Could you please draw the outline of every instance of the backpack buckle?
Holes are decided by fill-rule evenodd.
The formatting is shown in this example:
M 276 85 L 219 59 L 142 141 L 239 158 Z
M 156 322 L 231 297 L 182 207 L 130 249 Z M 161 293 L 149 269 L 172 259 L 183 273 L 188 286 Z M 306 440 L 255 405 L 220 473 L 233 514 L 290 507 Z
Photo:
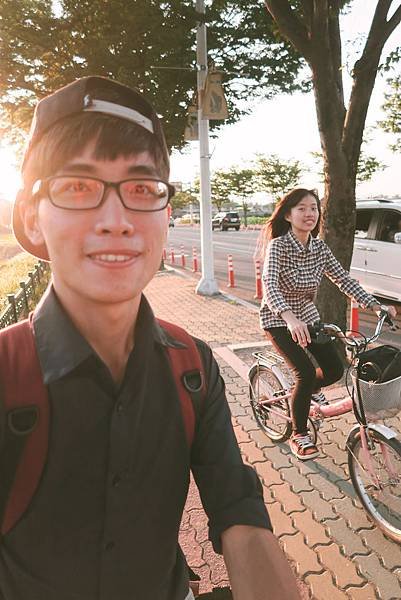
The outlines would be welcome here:
M 27 435 L 35 429 L 39 416 L 39 411 L 37 406 L 32 405 L 32 406 L 21 407 L 12 410 L 7 413 L 7 422 L 8 428 L 14 435 L 21 436 Z
M 202 373 L 198 370 L 186 371 L 182 376 L 182 381 L 185 388 L 189 393 L 197 393 L 201 391 L 203 387 L 203 377 Z

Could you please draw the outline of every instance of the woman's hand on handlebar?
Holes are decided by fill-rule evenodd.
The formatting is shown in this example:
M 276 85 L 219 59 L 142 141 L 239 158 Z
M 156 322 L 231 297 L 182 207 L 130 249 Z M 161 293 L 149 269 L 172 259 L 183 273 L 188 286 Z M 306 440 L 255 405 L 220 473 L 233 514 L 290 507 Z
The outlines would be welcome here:
M 311 342 L 311 338 L 309 330 L 307 324 L 296 317 L 292 311 L 286 311 L 281 314 L 281 317 L 285 320 L 288 329 L 291 335 L 293 340 L 298 343 L 301 347 L 305 347 Z
M 397 312 L 396 308 L 392 305 L 381 305 L 377 303 L 372 306 L 372 310 L 379 316 L 380 314 L 383 310 L 387 311 L 388 315 L 392 319 L 396 318 Z

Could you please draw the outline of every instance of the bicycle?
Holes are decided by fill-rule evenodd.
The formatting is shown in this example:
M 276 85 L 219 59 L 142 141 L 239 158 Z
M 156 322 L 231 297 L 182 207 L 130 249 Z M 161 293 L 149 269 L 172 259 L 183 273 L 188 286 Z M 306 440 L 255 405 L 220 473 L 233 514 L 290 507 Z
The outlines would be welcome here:
M 378 421 L 398 413 L 401 409 L 401 376 L 387 383 L 374 384 L 361 380 L 358 365 L 362 355 L 379 337 L 385 322 L 396 328 L 385 310 L 381 310 L 374 334 L 369 339 L 358 332 L 344 332 L 335 324 L 317 323 L 310 327 L 311 334 L 321 341 L 338 338 L 344 343 L 350 355 L 348 360 L 353 382 L 352 391 L 347 383 L 348 397 L 323 405 L 312 401 L 309 414 L 308 425 L 312 439 L 316 443 L 318 430 L 324 419 L 345 414 L 353 411 L 357 421 L 348 434 L 346 445 L 350 478 L 358 498 L 370 519 L 393 540 L 401 543 L 401 443 L 395 431 Z M 284 359 L 272 351 L 253 353 L 256 360 L 248 372 L 251 406 L 256 420 L 259 426 L 273 442 L 283 442 L 289 438 L 292 432 L 292 427 L 288 400 L 291 393 L 291 383 L 283 372 Z M 377 386 L 383 386 L 378 395 Z

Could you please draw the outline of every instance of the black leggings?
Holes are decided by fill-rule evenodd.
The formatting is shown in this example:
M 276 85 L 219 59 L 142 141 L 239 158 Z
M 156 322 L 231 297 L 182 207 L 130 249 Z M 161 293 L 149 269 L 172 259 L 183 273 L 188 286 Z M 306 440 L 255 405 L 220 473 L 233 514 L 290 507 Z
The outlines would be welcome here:
M 307 422 L 312 394 L 321 388 L 332 384 L 341 378 L 344 370 L 342 361 L 333 342 L 322 344 L 311 342 L 306 349 L 313 355 L 320 368 L 315 368 L 314 364 L 300 345 L 293 341 L 292 337 L 286 327 L 275 327 L 264 331 L 277 352 L 283 357 L 292 370 L 295 377 L 295 384 L 290 401 L 293 429 L 294 433 L 307 433 Z

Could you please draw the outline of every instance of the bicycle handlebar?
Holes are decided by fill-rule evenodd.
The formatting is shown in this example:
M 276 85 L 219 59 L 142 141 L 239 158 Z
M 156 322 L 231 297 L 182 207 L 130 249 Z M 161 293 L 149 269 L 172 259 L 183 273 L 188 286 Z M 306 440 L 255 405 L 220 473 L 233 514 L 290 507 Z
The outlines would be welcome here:
M 340 327 L 335 324 L 324 323 L 319 321 L 307 326 L 312 338 L 319 343 L 326 341 L 332 336 L 334 336 L 341 340 L 345 345 L 351 348 L 357 349 L 362 345 L 366 346 L 376 340 L 381 334 L 384 323 L 387 323 L 393 330 L 398 329 L 398 326 L 393 322 L 386 309 L 382 307 L 378 316 L 378 319 L 374 334 L 370 337 L 365 337 L 361 339 L 351 335 L 347 335 Z

